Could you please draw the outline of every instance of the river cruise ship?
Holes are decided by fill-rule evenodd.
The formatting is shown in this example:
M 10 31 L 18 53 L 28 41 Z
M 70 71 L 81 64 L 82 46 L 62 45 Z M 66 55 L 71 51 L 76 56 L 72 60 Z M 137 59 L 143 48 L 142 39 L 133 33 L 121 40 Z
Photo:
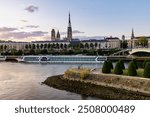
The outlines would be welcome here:
M 85 63 L 103 63 L 106 59 L 107 61 L 107 57 L 105 56 L 83 56 L 79 55 L 73 56 L 57 56 L 50 55 L 46 56 L 23 56 L 19 58 L 17 58 L 18 62 L 33 63 L 82 63 L 80 64 Z

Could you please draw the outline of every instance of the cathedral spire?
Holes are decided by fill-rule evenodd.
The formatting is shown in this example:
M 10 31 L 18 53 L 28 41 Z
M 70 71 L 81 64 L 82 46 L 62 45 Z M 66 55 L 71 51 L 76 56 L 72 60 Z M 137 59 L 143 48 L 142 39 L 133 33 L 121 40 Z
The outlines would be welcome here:
M 71 23 L 70 12 L 69 13 L 69 18 L 68 27 L 71 27 Z
M 69 14 L 69 19 L 67 31 L 67 40 L 70 41 L 72 40 L 72 28 L 71 24 L 70 11 Z
M 58 29 L 56 37 L 58 41 L 59 39 L 60 41 L 60 34 Z
M 132 39 L 136 38 L 135 37 L 134 33 L 134 29 L 132 28 L 131 40 Z

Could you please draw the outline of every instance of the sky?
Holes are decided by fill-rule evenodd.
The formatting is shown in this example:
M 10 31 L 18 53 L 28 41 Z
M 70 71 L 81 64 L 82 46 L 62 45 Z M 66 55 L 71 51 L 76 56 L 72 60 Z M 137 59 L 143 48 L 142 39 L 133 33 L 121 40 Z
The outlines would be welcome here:
M 131 34 L 132 28 L 134 28 L 135 36 L 150 36 L 150 12 L 149 8 L 150 0 L 0 0 L 0 40 L 24 41 L 33 41 L 37 40 L 41 41 L 46 40 L 50 40 L 51 31 L 54 27 L 55 31 L 59 30 L 62 38 L 66 36 L 67 27 L 68 25 L 68 19 L 69 11 L 71 14 L 71 19 L 73 31 L 73 36 L 74 38 L 78 37 L 83 38 L 91 38 L 105 36 L 110 36 L 117 37 L 121 38 L 122 34 L 126 36 L 126 38 L 130 38 Z

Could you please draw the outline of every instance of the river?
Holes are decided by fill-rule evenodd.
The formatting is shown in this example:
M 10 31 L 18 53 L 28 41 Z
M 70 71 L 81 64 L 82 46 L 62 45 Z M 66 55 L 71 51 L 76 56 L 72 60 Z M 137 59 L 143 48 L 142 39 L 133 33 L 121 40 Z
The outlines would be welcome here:
M 47 77 L 55 75 L 63 74 L 65 70 L 69 69 L 68 68 L 76 67 L 79 65 L 77 64 L 29 64 L 10 62 L 1 62 L 0 65 L 0 100 L 80 100 L 84 99 L 85 100 L 90 100 L 97 99 L 99 98 L 92 97 L 88 97 L 78 94 L 65 91 L 56 89 L 50 87 L 45 85 L 41 85 L 41 81 L 42 83 Z M 83 67 L 94 68 L 98 68 L 102 67 L 102 64 L 85 64 L 87 65 L 83 65 Z

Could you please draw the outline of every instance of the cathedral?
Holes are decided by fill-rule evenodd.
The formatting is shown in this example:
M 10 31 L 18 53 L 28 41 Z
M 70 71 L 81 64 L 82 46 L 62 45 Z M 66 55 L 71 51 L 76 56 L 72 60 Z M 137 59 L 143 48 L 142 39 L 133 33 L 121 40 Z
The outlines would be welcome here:
M 72 39 L 72 30 L 71 21 L 70 12 L 69 14 L 69 18 L 67 30 L 67 37 L 63 39 L 66 41 L 71 41 Z M 59 41 L 61 37 L 60 36 L 59 29 L 56 35 L 55 29 L 52 29 L 51 34 L 51 41 Z

